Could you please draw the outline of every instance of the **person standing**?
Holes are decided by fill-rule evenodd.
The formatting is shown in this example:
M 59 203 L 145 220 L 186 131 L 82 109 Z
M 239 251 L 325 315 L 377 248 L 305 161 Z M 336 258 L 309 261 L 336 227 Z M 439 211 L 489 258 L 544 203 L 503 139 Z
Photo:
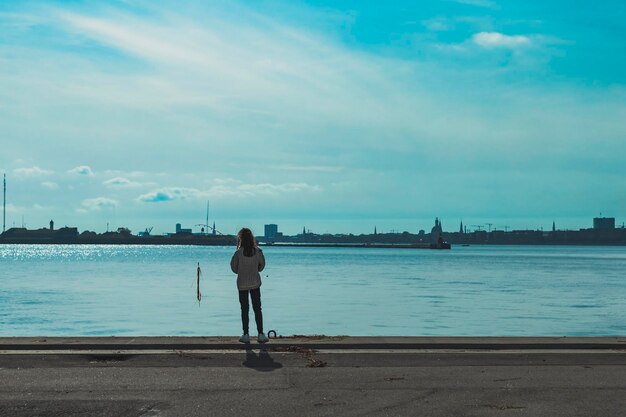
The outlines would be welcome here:
M 266 343 L 268 338 L 263 331 L 263 321 L 261 305 L 261 295 L 260 291 L 261 281 L 261 277 L 259 272 L 263 270 L 265 266 L 265 259 L 262 250 L 256 245 L 256 241 L 251 230 L 247 228 L 243 228 L 238 232 L 237 239 L 237 249 L 234 253 L 231 259 L 231 270 L 237 274 L 237 285 L 239 293 L 239 300 L 241 308 L 241 313 L 243 333 L 239 340 L 241 343 L 249 343 L 249 298 L 251 299 L 258 333 L 257 339 L 259 343 Z

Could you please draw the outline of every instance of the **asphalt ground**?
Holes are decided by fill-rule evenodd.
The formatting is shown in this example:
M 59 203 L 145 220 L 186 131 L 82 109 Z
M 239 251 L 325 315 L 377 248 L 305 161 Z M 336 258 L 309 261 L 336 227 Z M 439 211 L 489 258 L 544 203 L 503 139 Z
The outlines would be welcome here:
M 626 347 L 623 338 L 579 339 L 543 338 L 316 338 L 275 339 L 266 345 L 240 345 L 232 338 L 144 338 L 0 339 L 0 416 L 10 416 L 364 416 L 626 416 Z

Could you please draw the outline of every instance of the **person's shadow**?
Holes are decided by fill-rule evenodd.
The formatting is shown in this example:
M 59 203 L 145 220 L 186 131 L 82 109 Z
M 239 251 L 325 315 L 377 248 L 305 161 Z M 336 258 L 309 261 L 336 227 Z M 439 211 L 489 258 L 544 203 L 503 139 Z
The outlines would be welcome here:
M 270 356 L 265 347 L 261 347 L 258 355 L 253 351 L 251 347 L 247 346 L 246 349 L 246 358 L 244 362 L 243 361 L 243 366 L 253 369 L 257 371 L 266 372 L 270 372 L 280 368 L 282 368 L 282 364 L 276 361 Z

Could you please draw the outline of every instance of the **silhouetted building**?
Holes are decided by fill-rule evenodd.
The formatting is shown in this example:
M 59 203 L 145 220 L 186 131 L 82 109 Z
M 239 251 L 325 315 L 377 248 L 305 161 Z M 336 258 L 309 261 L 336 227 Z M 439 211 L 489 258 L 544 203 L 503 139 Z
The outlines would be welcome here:
M 268 240 L 274 240 L 276 237 L 278 233 L 278 226 L 275 224 L 266 224 L 264 227 L 264 237 Z
M 176 226 L 176 232 L 177 234 L 182 233 L 192 233 L 192 229 L 186 229 L 182 228 L 181 224 L 179 223 L 177 223 Z
M 53 231 L 54 229 L 54 222 L 52 219 L 49 224 L 50 226 L 50 230 Z
M 593 229 L 598 230 L 610 230 L 615 229 L 615 218 L 611 218 L 603 217 L 601 218 L 594 218 L 593 221 Z
M 435 221 L 435 226 L 431 229 L 431 233 L 430 237 L 431 239 L 431 243 L 436 244 L 440 241 L 439 240 L 440 236 L 442 236 L 442 227 L 441 223 L 437 217 Z

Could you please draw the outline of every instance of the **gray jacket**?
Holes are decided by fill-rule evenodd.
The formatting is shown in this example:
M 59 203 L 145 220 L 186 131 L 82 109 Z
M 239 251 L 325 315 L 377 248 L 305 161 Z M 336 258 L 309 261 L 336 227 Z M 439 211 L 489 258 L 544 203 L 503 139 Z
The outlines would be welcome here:
M 259 288 L 261 285 L 261 278 L 259 272 L 263 270 L 265 266 L 265 259 L 262 250 L 256 246 L 254 255 L 250 257 L 244 256 L 243 252 L 243 248 L 239 248 L 232 256 L 230 265 L 233 272 L 237 274 L 237 284 L 238 290 L 249 290 Z

